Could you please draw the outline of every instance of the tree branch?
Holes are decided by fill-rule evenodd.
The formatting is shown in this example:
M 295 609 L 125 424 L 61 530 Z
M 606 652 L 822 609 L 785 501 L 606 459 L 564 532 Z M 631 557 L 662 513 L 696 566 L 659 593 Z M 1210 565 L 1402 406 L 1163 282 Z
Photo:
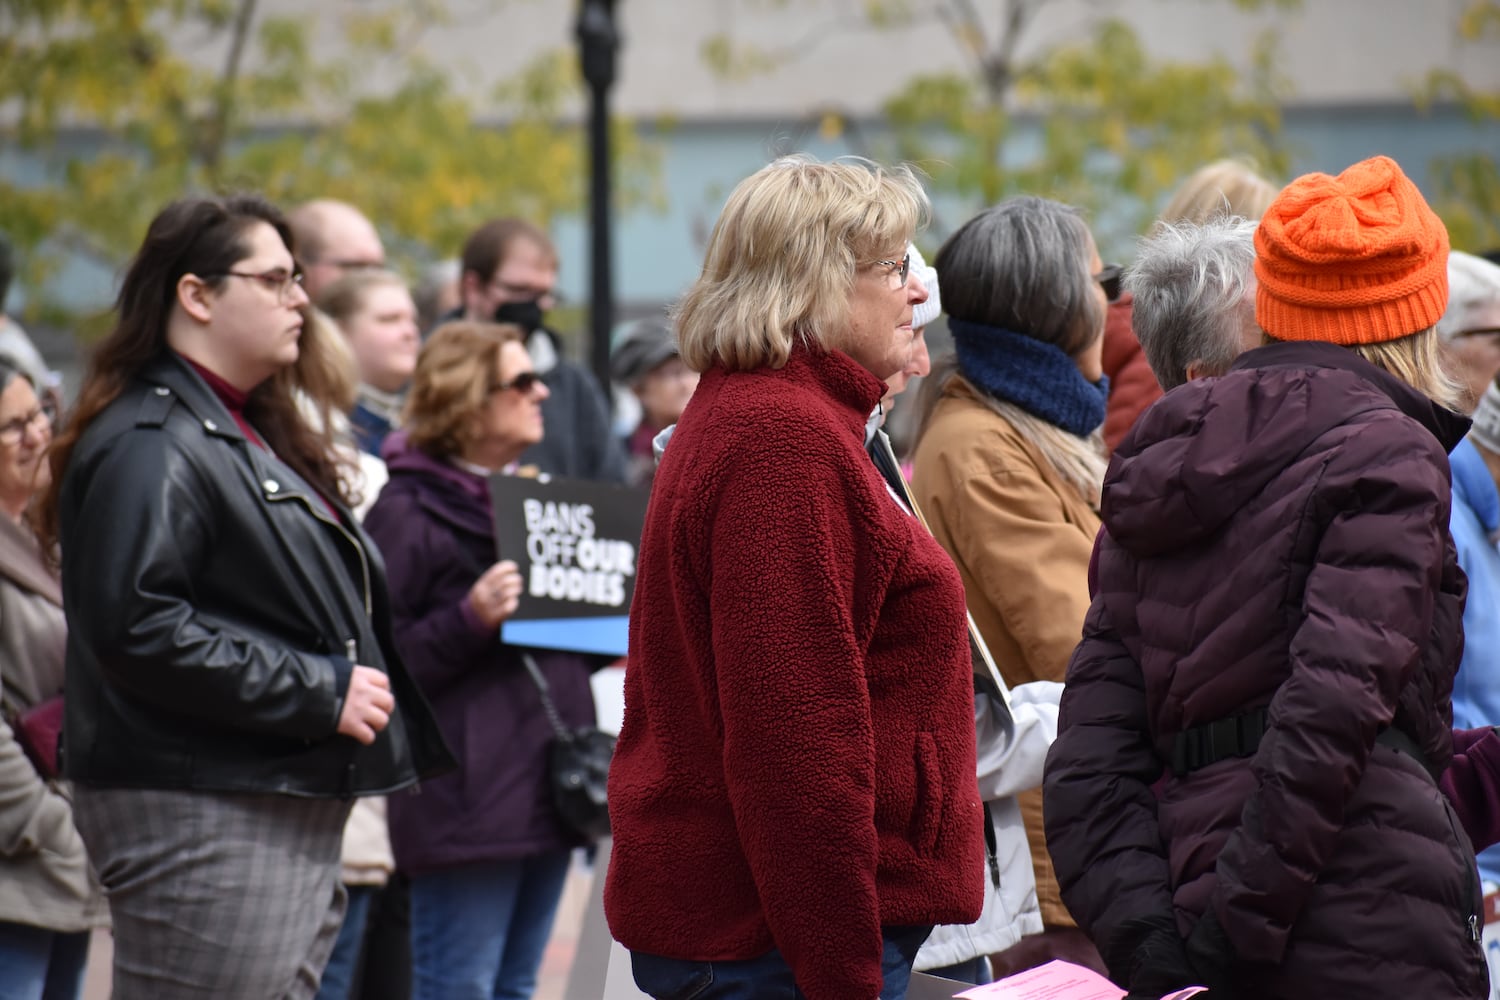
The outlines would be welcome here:
M 1005 21 L 995 52 L 987 58 L 984 67 L 984 83 L 992 103 L 999 106 L 1016 78 L 1015 65 L 1015 56 L 1026 28 L 1046 0 L 1008 0 Z
M 214 108 L 204 130 L 204 139 L 199 148 L 203 163 L 210 177 L 214 177 L 222 160 L 235 103 L 235 90 L 258 0 L 241 0 L 233 25 L 230 48 L 217 90 Z
M 940 16 L 948 25 L 950 32 L 962 49 L 966 51 L 973 61 L 975 69 L 982 73 L 986 62 L 985 58 L 987 47 L 983 22 L 972 0 L 949 0 L 940 10 Z

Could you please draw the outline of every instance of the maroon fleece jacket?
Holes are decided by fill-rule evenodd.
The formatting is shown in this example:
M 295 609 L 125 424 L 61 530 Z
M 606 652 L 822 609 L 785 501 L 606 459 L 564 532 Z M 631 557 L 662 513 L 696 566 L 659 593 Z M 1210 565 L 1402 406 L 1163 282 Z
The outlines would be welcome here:
M 865 421 L 884 385 L 846 355 L 797 349 L 783 369 L 705 373 L 658 470 L 643 533 L 630 627 L 624 720 L 608 788 L 614 841 L 604 896 L 613 935 L 630 950 L 697 961 L 750 959 L 778 948 L 810 1000 L 874 998 L 881 989 L 881 926 L 972 922 L 981 914 L 983 861 L 982 814 L 976 781 L 971 677 L 961 580 L 946 554 L 890 497 L 863 448 Z

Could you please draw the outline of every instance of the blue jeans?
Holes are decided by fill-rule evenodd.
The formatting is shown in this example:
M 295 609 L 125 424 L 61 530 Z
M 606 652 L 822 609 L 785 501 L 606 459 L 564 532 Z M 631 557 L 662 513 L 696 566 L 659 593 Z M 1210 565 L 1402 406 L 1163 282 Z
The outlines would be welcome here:
M 347 908 L 333 951 L 323 972 L 316 1000 L 348 1000 L 362 953 L 365 929 L 372 899 L 379 890 L 379 886 L 346 884 Z
M 410 878 L 413 976 L 413 1000 L 529 1000 L 535 989 L 538 971 L 569 866 L 571 851 L 560 850 L 522 860 L 473 864 Z
M 790 968 L 777 949 L 750 960 L 705 962 L 667 958 L 640 952 L 631 952 L 633 978 L 641 990 L 657 1000 L 759 1000 L 772 997 L 788 1000 L 803 1000 L 804 994 L 797 988 Z M 932 930 L 931 926 L 884 928 L 882 962 L 883 985 L 878 1000 L 905 1000 L 916 954 Z
M 925 970 L 928 975 L 974 985 L 985 985 L 992 981 L 989 964 L 987 956 L 981 955 L 966 961 L 949 966 Z
M 0 1000 L 77 1000 L 81 993 L 90 936 L 88 932 L 62 933 L 17 923 L 0 922 Z

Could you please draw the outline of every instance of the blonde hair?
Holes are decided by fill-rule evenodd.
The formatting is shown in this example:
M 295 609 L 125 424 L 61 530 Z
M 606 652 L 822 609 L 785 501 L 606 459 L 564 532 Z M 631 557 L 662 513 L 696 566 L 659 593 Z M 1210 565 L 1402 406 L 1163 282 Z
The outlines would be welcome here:
M 733 371 L 784 366 L 797 340 L 827 350 L 842 348 L 849 320 L 849 301 L 857 268 L 880 259 L 901 259 L 916 229 L 926 222 L 931 204 L 910 166 L 887 169 L 868 161 L 849 158 L 823 163 L 802 154 L 779 159 L 742 181 L 731 194 L 712 232 L 700 277 L 673 311 L 684 362 L 698 372 L 718 365 Z
M 1346 345 L 1348 349 L 1370 363 L 1405 382 L 1437 403 L 1458 412 L 1464 395 L 1463 389 L 1447 370 L 1442 360 L 1441 339 L 1435 326 L 1393 340 L 1364 344 Z M 1285 343 L 1262 330 L 1262 345 Z
M 1230 216 L 1237 216 L 1254 221 L 1259 220 L 1279 192 L 1277 187 L 1244 163 L 1227 159 L 1213 162 L 1199 169 L 1182 182 L 1160 215 L 1159 223 L 1172 224 L 1191 223 L 1199 225 Z
M 1460 385 L 1449 373 L 1442 361 L 1441 340 L 1435 326 L 1404 337 L 1376 343 L 1352 345 L 1350 349 L 1366 360 L 1412 386 L 1439 404 L 1455 411 L 1459 410 L 1464 393 Z
M 315 303 L 318 309 L 325 313 L 342 328 L 355 315 L 365 307 L 370 291 L 378 287 L 395 287 L 410 293 L 407 284 L 401 276 L 390 270 L 358 270 L 344 275 L 322 289 Z
M 354 355 L 332 318 L 315 309 L 307 309 L 304 314 L 304 325 L 299 344 L 299 356 L 293 370 L 296 374 L 298 386 L 317 402 L 316 412 L 322 426 L 330 426 L 329 413 L 336 411 L 342 413 L 354 408 L 358 389 L 358 373 Z
M 462 454 L 475 435 L 475 417 L 481 410 L 494 386 L 501 350 L 506 343 L 524 344 L 524 333 L 517 325 L 455 320 L 439 326 L 421 346 L 404 413 L 404 424 L 411 444 L 435 457 L 446 458 Z

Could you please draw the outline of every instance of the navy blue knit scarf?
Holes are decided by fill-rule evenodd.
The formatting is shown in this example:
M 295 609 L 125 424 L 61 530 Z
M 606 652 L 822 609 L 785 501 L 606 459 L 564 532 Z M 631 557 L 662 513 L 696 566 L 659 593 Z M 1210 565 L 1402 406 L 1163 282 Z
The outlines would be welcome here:
M 1079 437 L 1087 437 L 1104 422 L 1109 383 L 1107 376 L 1090 383 L 1079 371 L 1072 359 L 1060 348 L 1005 329 L 949 317 L 948 326 L 953 335 L 960 372 L 979 388 Z

